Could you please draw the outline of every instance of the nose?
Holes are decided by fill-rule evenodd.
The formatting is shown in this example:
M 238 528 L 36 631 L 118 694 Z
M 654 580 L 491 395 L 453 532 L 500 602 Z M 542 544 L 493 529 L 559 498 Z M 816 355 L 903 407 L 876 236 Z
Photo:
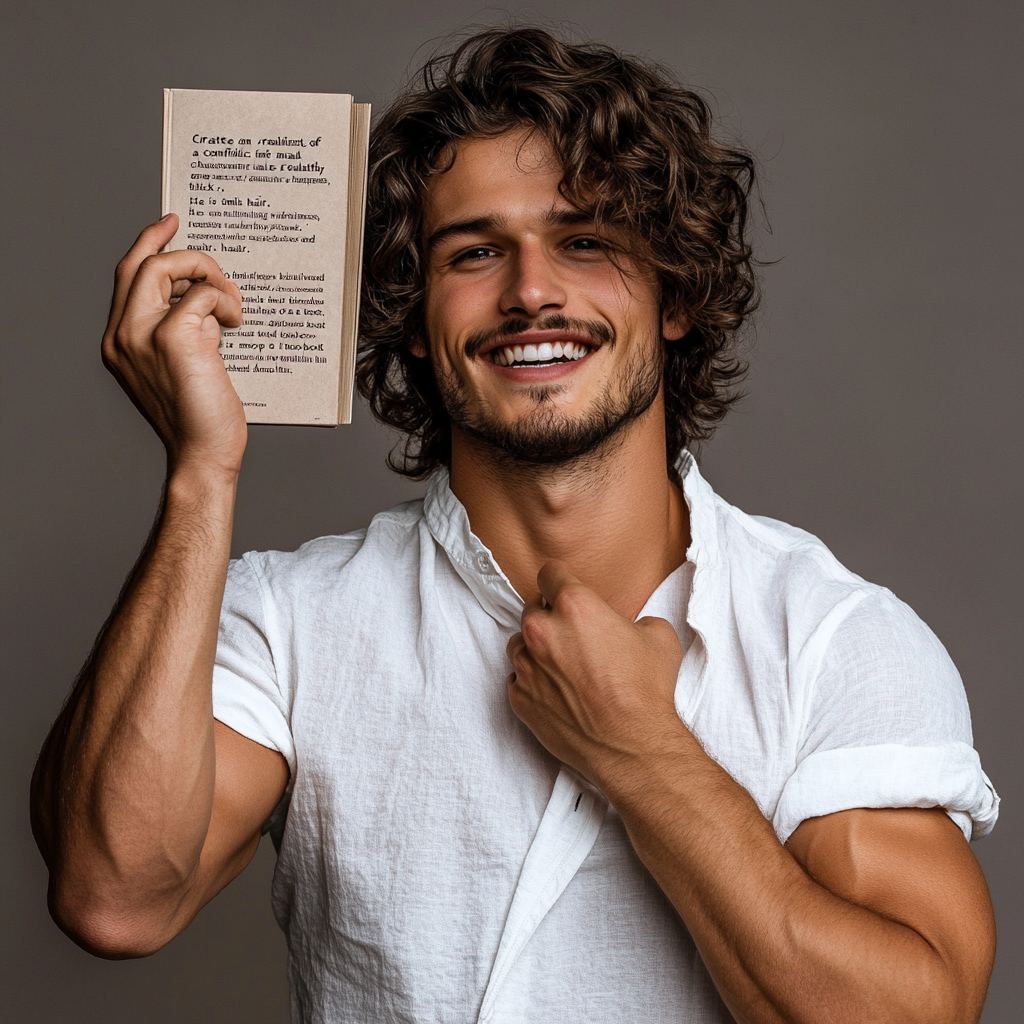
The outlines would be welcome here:
M 501 314 L 508 316 L 522 316 L 532 319 L 544 313 L 563 309 L 567 301 L 567 295 L 557 265 L 543 245 L 525 241 L 519 248 L 514 259 L 509 261 L 509 278 L 500 298 Z

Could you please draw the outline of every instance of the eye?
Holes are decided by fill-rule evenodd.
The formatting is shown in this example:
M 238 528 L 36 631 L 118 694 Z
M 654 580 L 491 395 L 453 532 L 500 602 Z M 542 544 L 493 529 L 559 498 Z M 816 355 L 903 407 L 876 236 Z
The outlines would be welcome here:
M 604 247 L 600 239 L 594 236 L 581 236 L 570 241 L 564 248 L 576 252 L 581 252 L 600 251 Z
M 497 256 L 496 252 L 491 248 L 484 246 L 475 246 L 458 253 L 451 261 L 453 265 L 468 262 L 479 262 Z

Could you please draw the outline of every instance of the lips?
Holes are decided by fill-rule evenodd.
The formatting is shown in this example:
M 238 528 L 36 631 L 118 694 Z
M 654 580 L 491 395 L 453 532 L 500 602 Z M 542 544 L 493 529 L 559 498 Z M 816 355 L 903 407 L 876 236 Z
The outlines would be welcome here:
M 495 365 L 507 367 L 540 367 L 580 361 L 597 347 L 591 338 L 560 330 L 540 330 L 518 333 L 510 338 L 498 339 L 479 354 Z
M 590 347 L 581 343 L 569 341 L 561 342 L 557 341 L 553 343 L 548 342 L 508 345 L 493 349 L 489 354 L 491 359 L 496 365 L 507 366 L 550 365 L 554 363 L 578 361 L 589 353 Z

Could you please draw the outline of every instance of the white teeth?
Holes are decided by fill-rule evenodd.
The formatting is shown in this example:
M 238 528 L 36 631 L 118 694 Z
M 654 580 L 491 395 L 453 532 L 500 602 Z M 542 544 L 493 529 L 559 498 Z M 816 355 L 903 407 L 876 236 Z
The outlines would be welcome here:
M 538 345 L 531 344 L 510 346 L 492 350 L 491 358 L 497 365 L 510 366 L 519 363 L 548 363 L 559 358 L 577 362 L 589 353 L 589 349 L 586 345 L 569 342 L 557 342 L 553 344 L 545 342 Z

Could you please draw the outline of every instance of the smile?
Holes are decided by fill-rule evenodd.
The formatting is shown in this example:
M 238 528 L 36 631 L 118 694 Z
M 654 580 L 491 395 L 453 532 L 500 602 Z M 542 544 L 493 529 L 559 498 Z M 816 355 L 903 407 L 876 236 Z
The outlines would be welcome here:
M 577 342 L 568 341 L 563 342 L 502 346 L 494 349 L 489 353 L 493 364 L 509 367 L 527 365 L 541 366 L 581 360 L 590 352 L 590 346 Z

